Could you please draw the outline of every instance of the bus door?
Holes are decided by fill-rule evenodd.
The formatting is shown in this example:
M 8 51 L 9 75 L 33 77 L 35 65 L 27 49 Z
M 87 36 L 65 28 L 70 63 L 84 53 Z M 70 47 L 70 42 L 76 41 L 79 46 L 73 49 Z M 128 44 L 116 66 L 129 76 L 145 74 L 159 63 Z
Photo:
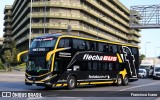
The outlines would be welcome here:
M 68 65 L 71 59 L 72 55 L 70 54 L 72 54 L 71 49 L 71 39 L 69 38 L 61 38 L 58 44 L 57 50 L 58 50 L 60 51 L 56 52 L 55 59 L 55 67 L 57 65 L 58 68 L 59 66 L 59 71 L 62 75 L 64 72 L 65 71 L 66 71 Z
M 131 78 L 137 78 L 137 73 L 135 61 L 135 55 L 133 55 L 133 54 L 130 47 L 124 46 L 122 46 L 124 57 L 124 62 L 125 60 L 124 64 L 125 62 L 125 67 L 127 71 L 127 73 L 130 79 Z

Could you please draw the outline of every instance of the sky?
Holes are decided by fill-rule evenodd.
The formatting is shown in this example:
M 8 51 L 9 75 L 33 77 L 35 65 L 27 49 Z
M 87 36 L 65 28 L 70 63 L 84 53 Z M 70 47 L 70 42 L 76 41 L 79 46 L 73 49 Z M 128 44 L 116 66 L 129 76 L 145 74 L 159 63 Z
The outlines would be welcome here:
M 160 29 L 142 29 L 140 33 L 142 35 L 140 39 L 141 41 L 141 43 L 139 44 L 141 47 L 140 52 L 141 54 L 145 54 L 145 44 L 146 46 L 146 57 L 155 57 L 155 55 L 158 56 L 160 55 Z M 147 5 L 155 5 L 160 4 L 160 0 L 118 0 L 124 4 L 129 10 L 130 8 L 130 6 Z M 151 42 L 149 43 L 146 42 Z
M 160 29 L 142 29 L 140 33 L 142 35 L 141 39 L 140 37 L 141 43 L 139 44 L 141 48 L 140 51 L 141 54 L 145 54 L 145 43 L 146 45 L 146 56 L 149 57 L 155 57 L 155 53 L 157 57 L 159 54 L 160 56 L 160 48 L 157 47 L 160 47 Z M 130 8 L 130 6 L 145 5 L 155 5 L 160 4 L 160 0 L 118 0 L 121 1 L 129 10 Z M 14 0 L 2 0 L 4 1 L 0 3 L 0 37 L 4 36 L 3 35 L 3 29 L 4 27 L 3 28 L 4 19 L 3 21 L 4 13 L 4 9 L 5 5 L 9 5 L 13 4 Z M 146 42 L 151 42 L 149 43 Z M 156 54 L 155 52 L 156 50 Z

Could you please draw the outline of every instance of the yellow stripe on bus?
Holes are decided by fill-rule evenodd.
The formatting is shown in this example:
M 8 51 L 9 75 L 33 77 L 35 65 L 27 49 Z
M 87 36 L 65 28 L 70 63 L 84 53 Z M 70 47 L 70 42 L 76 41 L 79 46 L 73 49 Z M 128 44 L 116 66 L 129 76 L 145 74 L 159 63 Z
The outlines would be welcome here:
M 88 82 L 86 83 L 80 83 L 80 85 L 85 85 L 90 83 Z
M 56 86 L 62 86 L 62 84 L 56 84 Z
M 117 52 L 117 56 L 120 64 L 121 63 L 123 62 L 119 54 Z
M 113 83 L 113 81 L 110 81 L 106 82 L 90 82 L 90 84 L 102 84 Z
M 63 86 L 67 86 L 67 84 L 63 84 Z

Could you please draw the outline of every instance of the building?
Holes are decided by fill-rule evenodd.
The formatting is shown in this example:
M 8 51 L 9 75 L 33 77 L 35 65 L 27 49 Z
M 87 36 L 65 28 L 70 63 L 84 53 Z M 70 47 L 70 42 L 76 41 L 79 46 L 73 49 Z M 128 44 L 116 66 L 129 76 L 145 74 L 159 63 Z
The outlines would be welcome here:
M 6 5 L 4 11 L 4 27 L 3 31 L 4 31 L 3 37 L 4 39 L 3 44 L 3 48 L 2 46 L 3 51 L 6 50 L 11 49 L 11 44 L 12 40 L 11 42 L 12 38 L 12 6 L 8 5 Z
M 0 38 L 0 53 L 1 53 L 3 42 L 4 39 L 2 38 Z
M 69 32 L 67 30 L 69 26 L 70 28 L 71 26 L 71 34 L 85 37 L 89 37 L 114 41 L 126 43 L 130 43 L 136 45 L 140 42 L 139 37 L 141 36 L 138 32 L 139 30 L 130 29 L 129 26 L 129 18 L 130 12 L 122 3 L 117 0 L 32 0 L 32 10 L 30 10 L 31 5 L 30 0 L 15 0 L 12 6 L 6 6 L 5 9 L 5 20 L 6 22 L 6 18 L 12 19 L 12 23 L 4 24 L 4 26 L 10 30 L 7 36 L 6 33 L 7 30 L 4 30 L 5 34 L 7 37 L 4 36 L 5 39 L 10 37 L 12 35 L 12 39 L 16 41 L 16 44 L 19 50 L 20 51 L 28 49 L 28 43 L 30 28 L 30 26 L 31 25 L 32 38 L 39 35 L 43 35 L 46 33 L 60 33 L 64 34 Z M 9 13 L 7 16 L 7 11 L 11 11 L 11 18 Z M 33 16 L 31 20 L 32 24 L 30 24 L 30 15 L 31 16 Z

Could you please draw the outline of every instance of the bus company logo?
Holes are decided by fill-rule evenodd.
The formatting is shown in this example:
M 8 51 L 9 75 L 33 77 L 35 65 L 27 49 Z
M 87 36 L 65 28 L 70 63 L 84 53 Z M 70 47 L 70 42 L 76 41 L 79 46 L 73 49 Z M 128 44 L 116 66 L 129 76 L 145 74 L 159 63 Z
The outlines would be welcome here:
M 106 56 L 92 55 L 86 54 L 83 56 L 83 60 L 93 60 L 106 61 L 117 61 L 117 57 L 113 56 Z

